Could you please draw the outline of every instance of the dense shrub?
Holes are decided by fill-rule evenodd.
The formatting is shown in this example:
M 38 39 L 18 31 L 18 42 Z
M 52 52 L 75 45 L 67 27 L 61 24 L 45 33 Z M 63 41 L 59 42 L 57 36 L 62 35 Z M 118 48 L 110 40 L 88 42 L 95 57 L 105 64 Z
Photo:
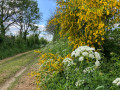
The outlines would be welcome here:
M 120 47 L 120 29 L 114 29 L 116 30 L 111 30 L 106 32 L 105 35 L 105 43 L 103 45 L 103 52 L 108 59 L 110 58 L 110 53 L 113 52 L 119 55 L 120 55 L 120 49 L 119 51 Z
M 41 46 L 41 47 L 45 46 L 48 42 L 46 39 L 42 38 L 40 38 L 39 43 Z
M 43 38 L 41 39 L 39 39 L 37 35 L 33 36 L 32 34 L 30 37 L 27 37 L 27 40 L 25 40 L 21 38 L 18 36 L 17 37 L 13 36 L 7 36 L 3 39 L 1 40 L 4 40 L 0 42 L 0 59 L 2 59 L 7 57 L 12 56 L 19 53 L 34 49 L 39 48 L 42 46 L 40 45 L 44 46 L 49 42 Z
M 39 61 L 39 65 L 42 67 L 36 72 L 32 73 L 32 75 L 35 75 L 37 81 L 36 81 L 38 88 L 45 90 L 80 90 L 78 89 L 85 90 L 119 90 L 119 86 L 118 86 L 114 83 L 113 82 L 115 79 L 120 77 L 120 71 L 119 73 L 120 67 L 120 55 L 117 54 L 119 53 L 110 52 L 109 60 L 102 51 L 100 54 L 99 50 L 94 50 L 96 49 L 92 47 L 91 49 L 86 46 L 83 46 L 86 48 L 79 48 L 72 51 L 73 46 L 69 46 L 68 40 L 64 39 L 60 39 L 59 41 L 52 42 L 48 44 L 42 49 L 41 49 L 43 54 L 40 59 Z M 61 67 L 60 65 L 62 64 L 62 66 Z M 60 68 L 62 69 L 59 69 L 59 65 Z M 108 61 L 110 62 L 105 62 Z

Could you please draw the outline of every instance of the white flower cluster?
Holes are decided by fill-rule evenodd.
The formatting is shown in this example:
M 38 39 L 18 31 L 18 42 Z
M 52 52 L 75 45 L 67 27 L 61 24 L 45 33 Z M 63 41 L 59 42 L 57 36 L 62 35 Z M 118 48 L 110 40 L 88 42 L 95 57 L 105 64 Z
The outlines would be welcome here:
M 95 65 L 96 67 L 100 66 L 100 62 L 97 60 L 96 59 Z
M 116 78 L 112 83 L 118 85 L 116 86 L 120 86 L 120 78 Z
M 90 73 L 94 71 L 95 70 L 94 67 L 88 67 L 84 69 L 83 72 L 84 73 Z
M 61 62 L 65 64 L 64 65 L 70 66 L 74 64 L 72 59 L 70 58 L 66 58 Z
M 74 84 L 77 86 L 81 86 L 84 82 L 84 80 L 79 80 Z
M 72 58 L 73 56 L 78 57 L 79 57 L 79 61 L 83 61 L 85 57 L 91 58 L 92 59 L 96 59 L 95 66 L 98 66 L 96 67 L 100 66 L 100 62 L 98 60 L 102 59 L 101 58 L 99 53 L 97 52 L 95 52 L 95 48 L 87 46 L 81 46 L 79 47 L 72 52 L 71 54 Z
M 89 56 L 88 55 L 90 52 L 92 54 L 94 50 L 95 52 L 95 48 L 90 47 L 86 46 L 82 46 L 78 47 L 77 49 L 74 49 L 76 50 L 71 53 L 71 56 L 73 56 L 77 57 L 81 55 L 85 56 Z
M 99 53 L 97 52 L 95 52 L 95 56 L 96 60 L 100 60 L 101 58 Z

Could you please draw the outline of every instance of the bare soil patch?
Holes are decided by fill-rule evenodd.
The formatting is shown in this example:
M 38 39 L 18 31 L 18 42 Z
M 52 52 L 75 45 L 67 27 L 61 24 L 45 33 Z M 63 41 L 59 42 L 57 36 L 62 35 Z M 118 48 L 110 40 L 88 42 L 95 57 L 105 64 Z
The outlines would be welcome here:
M 31 73 L 32 71 L 36 71 L 38 66 L 39 65 L 35 64 L 33 65 L 29 68 L 30 69 L 26 71 L 19 79 L 16 86 L 11 90 L 36 90 L 36 84 L 35 81 L 36 83 L 35 78 L 34 76 L 32 77 L 27 73 Z
M 16 80 L 15 78 L 21 75 L 26 69 L 26 67 L 22 69 L 15 74 L 16 75 L 12 77 L 5 82 L 0 88 L 2 90 L 7 90 L 10 85 Z

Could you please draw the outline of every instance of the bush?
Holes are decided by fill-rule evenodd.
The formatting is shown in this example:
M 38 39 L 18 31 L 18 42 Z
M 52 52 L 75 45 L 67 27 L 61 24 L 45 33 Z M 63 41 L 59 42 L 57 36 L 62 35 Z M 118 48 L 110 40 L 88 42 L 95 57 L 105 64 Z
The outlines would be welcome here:
M 46 39 L 42 38 L 41 37 L 39 41 L 41 46 L 45 46 L 48 42 Z
M 67 43 L 66 39 L 61 39 L 61 40 L 53 42 L 50 43 L 46 45 L 47 46 L 43 49 L 42 50 L 44 54 L 42 55 L 45 57 L 41 57 L 40 60 L 39 64 L 43 67 L 46 67 L 43 69 L 42 67 L 41 71 L 36 72 L 36 75 L 34 72 L 34 74 L 36 77 L 38 88 L 45 90 L 57 90 L 55 89 L 62 90 L 67 90 L 65 89 L 72 90 L 80 90 L 78 89 L 85 90 L 119 90 L 119 86 L 118 86 L 112 82 L 117 78 L 120 77 L 119 66 L 120 68 L 120 55 L 116 54 L 118 53 L 110 52 L 109 62 L 105 62 L 109 59 L 108 58 L 104 56 L 104 53 L 100 53 L 95 50 L 94 48 L 90 48 L 86 46 L 83 46 L 86 48 L 79 48 L 72 52 L 72 46 L 68 46 L 68 41 Z M 54 59 L 56 56 L 57 54 L 57 57 L 61 57 L 60 62 L 61 60 L 62 67 L 61 65 L 62 70 L 60 69 L 56 71 L 54 68 L 55 66 L 56 68 L 59 66 L 57 60 L 59 61 L 56 57 L 56 59 Z M 49 64 L 45 64 L 49 62 L 51 63 Z M 52 64 L 54 66 L 49 66 Z M 54 71 L 49 71 L 52 69 Z M 43 61 L 44 59 L 44 63 Z M 51 61 L 52 60 L 52 63 Z
M 118 54 L 119 56 L 120 54 L 120 49 L 119 51 L 120 45 L 120 29 L 114 29 L 116 30 L 111 31 L 113 30 L 107 31 L 106 30 L 105 39 L 104 43 L 105 42 L 103 45 L 103 51 L 104 49 L 103 53 L 105 54 L 105 57 L 109 59 L 110 57 L 110 52 L 113 52 Z
M 1 59 L 12 56 L 19 53 L 34 49 L 39 48 L 40 48 L 40 46 L 44 45 L 44 46 L 48 43 L 47 40 L 43 39 L 43 38 L 39 40 L 38 35 L 32 35 L 28 37 L 27 36 L 27 40 L 25 40 L 18 36 L 17 37 L 13 36 L 5 36 L 3 40 L 3 37 L 1 40 L 3 41 L 0 41 L 0 59 Z

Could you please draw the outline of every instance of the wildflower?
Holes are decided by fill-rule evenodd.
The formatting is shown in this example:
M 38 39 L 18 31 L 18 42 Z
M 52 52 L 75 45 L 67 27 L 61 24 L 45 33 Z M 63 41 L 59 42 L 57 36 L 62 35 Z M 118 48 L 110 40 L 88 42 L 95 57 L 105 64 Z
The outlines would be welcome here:
M 88 53 L 93 54 L 93 52 L 95 49 L 96 48 L 92 48 L 88 46 L 81 46 L 79 47 L 72 52 L 71 55 L 71 56 L 75 56 L 76 57 L 80 56 L 81 52 L 83 56 L 88 56 Z
M 92 67 L 88 67 L 84 69 L 83 72 L 84 73 L 90 73 L 94 71 L 95 69 Z
M 81 51 L 85 51 L 86 50 L 84 46 L 81 46 L 80 50 L 81 48 Z
M 70 58 L 65 58 L 63 61 L 64 64 L 68 66 L 70 66 L 74 64 L 72 59 Z
M 100 60 L 101 58 L 99 53 L 97 52 L 95 52 L 95 56 L 96 60 Z
M 89 49 L 95 51 L 95 48 L 92 47 Z
M 75 57 L 77 57 L 81 54 L 78 52 L 77 52 L 75 53 Z
M 79 56 L 79 61 L 83 61 L 84 59 L 85 58 L 81 56 L 80 58 Z
M 71 58 L 72 57 L 75 55 L 75 51 L 74 50 L 71 54 Z
M 94 55 L 93 54 L 89 54 L 89 58 L 90 58 L 94 59 Z
M 88 52 L 83 52 L 82 55 L 84 56 L 88 56 Z
M 120 81 L 115 85 L 120 86 Z
M 74 84 L 77 86 L 81 86 L 84 82 L 84 80 L 79 80 Z
M 96 67 L 100 66 L 100 62 L 97 60 L 96 59 L 95 65 Z
M 116 86 L 120 86 L 120 78 L 116 78 L 112 83 L 118 85 Z
M 92 47 L 86 47 L 86 50 L 89 51 L 94 51 L 96 49 Z

